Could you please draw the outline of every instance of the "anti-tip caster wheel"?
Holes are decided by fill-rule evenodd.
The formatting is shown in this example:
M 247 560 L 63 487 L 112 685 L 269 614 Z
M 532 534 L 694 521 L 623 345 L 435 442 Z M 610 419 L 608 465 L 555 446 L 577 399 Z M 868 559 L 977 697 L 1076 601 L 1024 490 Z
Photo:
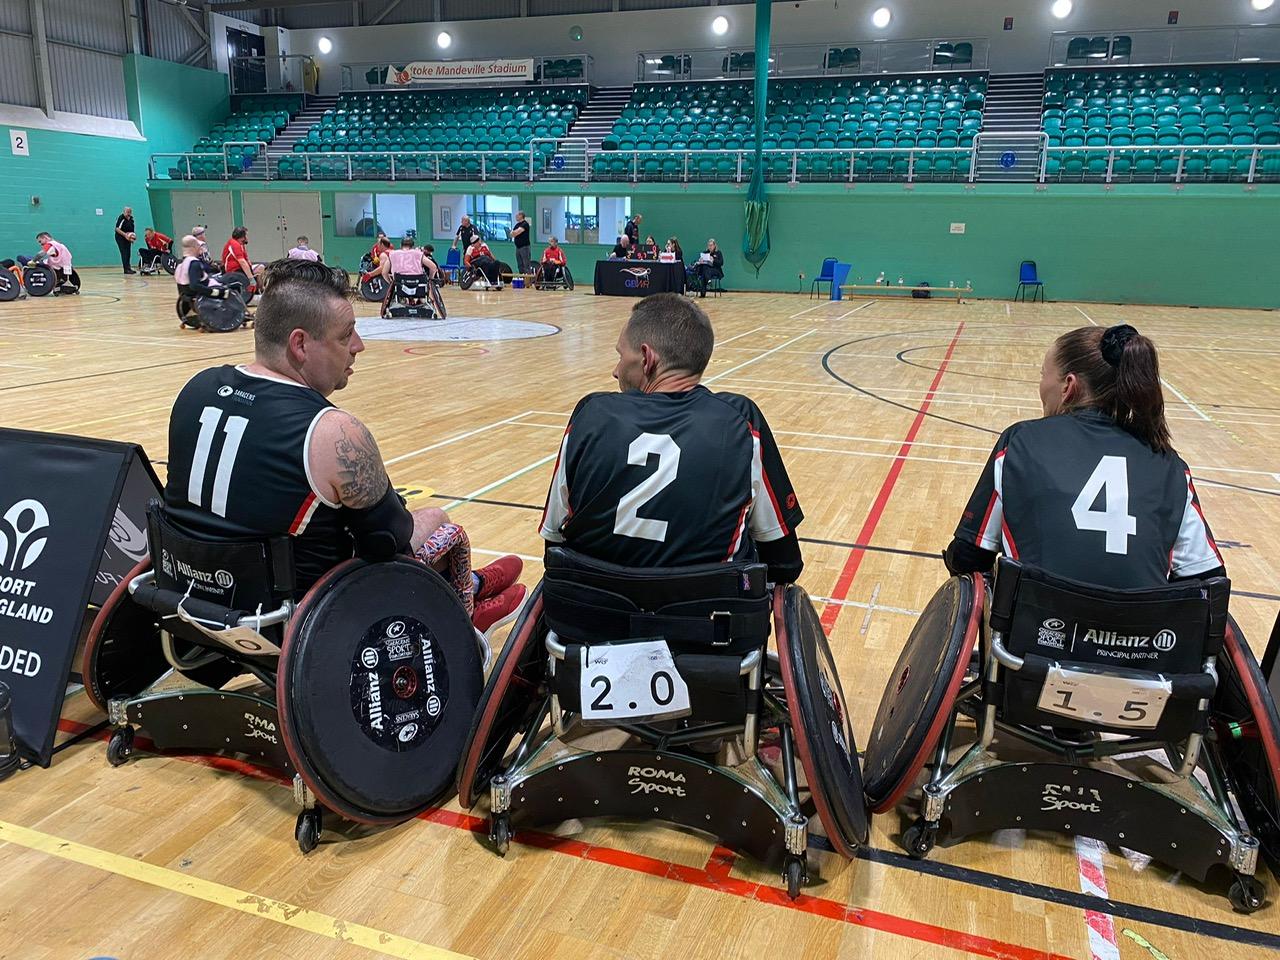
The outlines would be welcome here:
M 901 844 L 912 859 L 923 859 L 928 856 L 935 844 L 937 828 L 920 818 L 904 831 L 901 840 Z
M 799 896 L 802 888 L 808 879 L 805 858 L 789 854 L 784 862 L 783 875 L 789 899 L 794 900 Z
M 1265 901 L 1265 888 L 1255 877 L 1248 875 L 1237 875 L 1228 892 L 1228 898 L 1234 910 L 1239 913 L 1250 914 L 1261 908 Z
M 509 849 L 512 832 L 509 818 L 504 814 L 493 816 L 490 827 L 489 837 L 495 849 L 499 856 L 505 857 Z
M 295 836 L 299 849 L 304 855 L 310 853 L 318 846 L 322 825 L 321 813 L 317 807 L 299 812 L 295 825 Z
M 126 763 L 132 754 L 134 741 L 134 730 L 130 725 L 116 729 L 112 734 L 107 745 L 107 759 L 109 764 L 114 767 L 118 767 Z

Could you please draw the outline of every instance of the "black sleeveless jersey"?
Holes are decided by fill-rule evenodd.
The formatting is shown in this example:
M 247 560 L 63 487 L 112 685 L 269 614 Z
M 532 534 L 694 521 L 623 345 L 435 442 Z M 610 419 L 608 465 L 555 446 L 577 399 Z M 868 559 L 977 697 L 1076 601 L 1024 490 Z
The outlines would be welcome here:
M 172 410 L 169 431 L 168 473 L 164 496 L 169 515 L 194 536 L 231 539 L 291 534 L 299 595 L 337 563 L 354 555 L 353 542 L 344 525 L 340 505 L 327 500 L 316 491 L 309 477 L 307 455 L 311 434 L 321 415 L 335 407 L 311 388 L 285 379 L 247 373 L 237 366 L 226 365 L 199 372 L 181 391 Z
M 1013 424 L 1000 436 L 957 529 L 957 538 L 1071 579 L 1116 588 L 1143 588 L 1163 585 L 1171 577 L 1195 576 L 1223 564 L 1205 519 L 1186 463 L 1175 454 L 1159 454 L 1100 412 L 1087 410 Z
M 753 557 L 753 544 L 785 538 L 804 518 L 764 415 L 749 398 L 699 387 L 680 393 L 596 393 L 582 399 L 572 414 L 561 445 L 540 532 L 543 538 L 601 560 L 636 567 L 692 565 Z

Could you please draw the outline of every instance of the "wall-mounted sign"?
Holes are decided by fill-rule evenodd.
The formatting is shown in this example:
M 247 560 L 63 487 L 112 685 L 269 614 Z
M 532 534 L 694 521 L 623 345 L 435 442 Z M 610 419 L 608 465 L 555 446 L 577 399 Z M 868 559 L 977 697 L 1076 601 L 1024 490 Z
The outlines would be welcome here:
M 390 86 L 402 86 L 443 82 L 502 80 L 532 80 L 534 76 L 534 60 L 526 59 L 457 60 L 451 61 L 414 61 L 399 67 L 393 65 L 387 68 L 386 84 Z

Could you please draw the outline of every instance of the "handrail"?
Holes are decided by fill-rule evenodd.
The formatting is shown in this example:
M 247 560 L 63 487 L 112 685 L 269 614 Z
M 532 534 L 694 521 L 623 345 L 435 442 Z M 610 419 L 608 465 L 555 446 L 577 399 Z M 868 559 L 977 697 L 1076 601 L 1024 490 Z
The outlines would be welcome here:
M 1051 69 L 1075 66 L 1090 67 L 1091 63 L 1072 64 L 1067 62 L 1068 47 L 1071 39 L 1105 37 L 1109 42 L 1109 57 L 1096 62 L 1097 66 L 1135 67 L 1192 64 L 1227 64 L 1239 62 L 1270 61 L 1280 60 L 1280 24 L 1245 24 L 1247 25 L 1146 27 L 1090 31 L 1078 30 L 1059 30 L 1051 32 L 1046 63 Z M 1132 48 L 1124 63 L 1116 64 L 1110 50 L 1110 42 L 1118 37 L 1128 37 L 1132 42 Z M 1212 45 L 1216 41 L 1223 41 L 1218 53 L 1198 55 L 1187 48 L 1197 39 Z M 1230 53 L 1224 52 L 1229 41 Z
M 1280 145 L 1242 144 L 1220 145 L 1136 145 L 1044 146 L 1041 157 L 1038 182 L 1047 182 L 1047 161 L 1050 154 L 1107 154 L 1107 165 L 1103 182 L 1110 183 L 1115 180 L 1114 162 L 1116 153 L 1161 154 L 1178 153 L 1178 166 L 1173 176 L 1173 183 L 1187 182 L 1185 167 L 1188 154 L 1223 154 L 1236 155 L 1248 151 L 1250 155 L 1250 167 L 1242 182 L 1253 183 L 1259 178 L 1258 162 L 1263 154 L 1274 154 L 1280 157 Z

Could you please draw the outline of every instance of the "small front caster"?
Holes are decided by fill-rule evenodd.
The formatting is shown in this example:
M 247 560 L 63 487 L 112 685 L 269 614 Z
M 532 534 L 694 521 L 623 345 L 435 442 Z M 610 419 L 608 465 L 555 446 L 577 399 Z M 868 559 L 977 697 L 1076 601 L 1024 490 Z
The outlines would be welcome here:
M 929 823 L 923 819 L 918 819 L 902 833 L 901 844 L 912 859 L 923 859 L 928 856 L 935 844 L 937 830 L 937 826 Z
M 1265 902 L 1265 888 L 1254 876 L 1238 874 L 1228 891 L 1228 898 L 1234 910 L 1239 913 L 1250 914 L 1258 910 Z
M 295 826 L 295 836 L 300 850 L 304 855 L 310 853 L 318 846 L 322 825 L 322 816 L 319 807 L 304 809 L 298 814 Z
M 124 726 L 113 731 L 107 746 L 107 759 L 110 765 L 114 767 L 120 766 L 127 762 L 133 752 L 134 736 L 134 729 L 130 726 Z
M 491 820 L 489 837 L 495 849 L 499 856 L 505 857 L 509 849 L 512 832 L 509 817 L 505 814 L 494 814 Z
M 806 859 L 802 856 L 797 856 L 789 853 L 784 861 L 783 877 L 786 884 L 788 899 L 795 900 L 799 896 L 803 885 L 808 881 Z

